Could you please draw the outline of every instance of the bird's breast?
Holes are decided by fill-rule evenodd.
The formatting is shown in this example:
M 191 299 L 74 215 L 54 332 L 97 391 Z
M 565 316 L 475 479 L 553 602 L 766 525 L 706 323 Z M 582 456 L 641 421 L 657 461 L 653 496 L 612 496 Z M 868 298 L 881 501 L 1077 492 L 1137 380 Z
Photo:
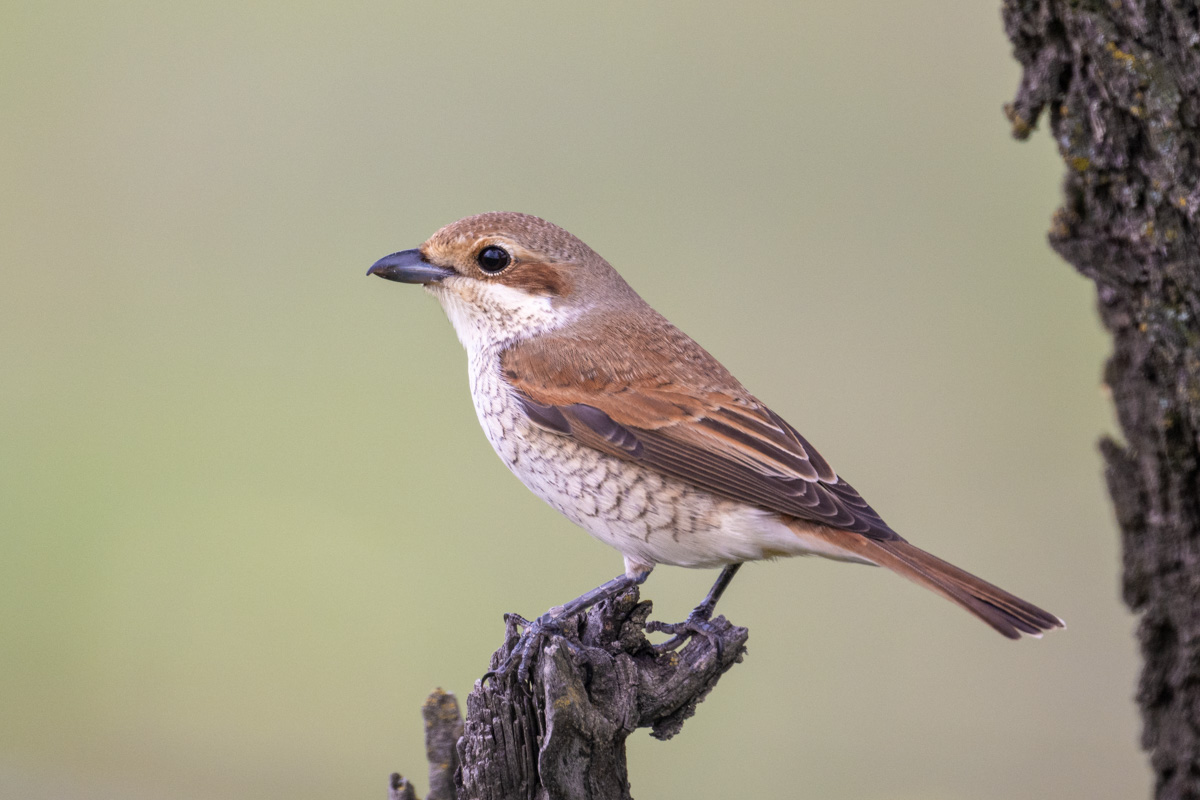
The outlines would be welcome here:
M 569 436 L 538 427 L 529 420 L 511 388 L 501 375 L 499 351 L 480 350 L 469 354 L 471 392 L 477 415 L 486 436 L 505 465 L 536 495 L 597 538 L 641 564 L 667 564 L 689 567 L 713 567 L 734 562 L 803 552 L 796 537 L 774 513 L 720 497 L 705 490 L 633 462 L 622 460 L 581 444 Z

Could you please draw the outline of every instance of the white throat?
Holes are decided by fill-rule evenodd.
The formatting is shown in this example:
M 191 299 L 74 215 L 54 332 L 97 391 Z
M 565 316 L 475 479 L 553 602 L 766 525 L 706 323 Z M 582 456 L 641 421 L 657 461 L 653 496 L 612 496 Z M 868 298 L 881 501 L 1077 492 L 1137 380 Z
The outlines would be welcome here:
M 513 342 L 558 328 L 575 318 L 578 312 L 555 306 L 553 298 L 535 295 L 496 283 L 487 283 L 459 276 L 452 276 L 439 283 L 428 285 L 426 289 L 439 300 L 460 341 L 471 357 L 502 348 Z

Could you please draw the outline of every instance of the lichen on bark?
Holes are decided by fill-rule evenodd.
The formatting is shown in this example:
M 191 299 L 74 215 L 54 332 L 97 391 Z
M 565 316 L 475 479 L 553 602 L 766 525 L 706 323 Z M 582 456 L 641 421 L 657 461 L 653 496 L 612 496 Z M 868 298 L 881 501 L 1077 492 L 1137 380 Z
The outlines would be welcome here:
M 1151 756 L 1158 798 L 1200 798 L 1200 322 L 1200 243 L 1195 220 L 1200 207 L 1200 8 L 1189 2 L 1123 0 L 1115 3 L 1056 0 L 1007 0 L 1003 7 L 1005 27 L 1024 72 L 1016 98 L 1006 109 L 1015 137 L 1026 138 L 1044 116 L 1065 163 L 1064 202 L 1051 224 L 1050 243 L 1060 255 L 1096 284 L 1100 315 L 1115 344 L 1105 371 L 1125 443 L 1106 438 L 1101 444 L 1107 479 L 1123 541 L 1123 599 L 1140 617 L 1138 636 L 1145 663 L 1136 696 L 1144 718 L 1142 744 Z

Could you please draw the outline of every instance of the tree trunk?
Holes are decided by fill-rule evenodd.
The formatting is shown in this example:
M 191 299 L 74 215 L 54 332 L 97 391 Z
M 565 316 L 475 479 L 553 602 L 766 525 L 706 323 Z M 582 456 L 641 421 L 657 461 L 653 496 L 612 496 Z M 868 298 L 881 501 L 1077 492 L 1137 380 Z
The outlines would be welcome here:
M 1105 374 L 1127 444 L 1103 440 L 1106 475 L 1122 534 L 1125 602 L 1141 616 L 1138 634 L 1145 662 L 1137 697 L 1144 717 L 1143 746 L 1150 754 L 1158 798 L 1200 798 L 1200 392 L 1200 242 L 1195 224 L 1200 202 L 1200 10 L 1194 2 L 1163 0 L 1082 1 L 1052 0 L 1006 0 L 1004 23 L 1024 72 L 1016 100 L 1006 109 L 1017 138 L 1028 137 L 1043 110 L 1048 109 L 1051 130 L 1067 166 L 1064 203 L 1053 222 L 1049 240 L 1057 252 L 1097 285 L 1101 318 L 1115 340 Z
M 748 630 L 730 625 L 722 616 L 712 621 L 710 635 L 694 635 L 677 650 L 657 652 L 645 638 L 651 603 L 640 602 L 636 587 L 563 622 L 563 634 L 547 636 L 538 648 L 528 684 L 515 674 L 477 682 L 468 699 L 465 725 L 453 696 L 436 689 L 423 708 L 431 788 L 427 800 L 630 800 L 624 740 L 638 727 L 649 727 L 654 738 L 671 739 L 727 670 L 743 659 Z M 510 655 L 519 638 L 518 620 L 509 617 L 505 644 L 491 657 L 494 670 Z M 389 788 L 391 800 L 417 800 L 411 784 L 396 773 Z

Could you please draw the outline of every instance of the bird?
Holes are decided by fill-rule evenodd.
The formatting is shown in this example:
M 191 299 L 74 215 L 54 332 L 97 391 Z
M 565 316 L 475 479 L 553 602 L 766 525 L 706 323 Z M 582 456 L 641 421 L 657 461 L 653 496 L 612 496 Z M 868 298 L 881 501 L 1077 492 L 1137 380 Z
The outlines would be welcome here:
M 467 354 L 471 396 L 480 425 L 499 458 L 536 496 L 624 557 L 623 574 L 538 618 L 525 633 L 535 633 L 644 581 L 657 565 L 723 569 L 710 591 L 683 623 L 659 628 L 680 636 L 712 633 L 708 623 L 720 598 L 744 562 L 804 555 L 884 567 L 952 601 L 1010 640 L 1066 626 L 1057 616 L 915 546 L 896 532 L 795 428 L 745 388 L 716 358 L 655 310 L 598 253 L 564 229 L 535 216 L 513 212 L 491 212 L 463 218 L 440 229 L 418 247 L 393 253 L 373 263 L 367 274 L 423 287 L 440 302 Z

